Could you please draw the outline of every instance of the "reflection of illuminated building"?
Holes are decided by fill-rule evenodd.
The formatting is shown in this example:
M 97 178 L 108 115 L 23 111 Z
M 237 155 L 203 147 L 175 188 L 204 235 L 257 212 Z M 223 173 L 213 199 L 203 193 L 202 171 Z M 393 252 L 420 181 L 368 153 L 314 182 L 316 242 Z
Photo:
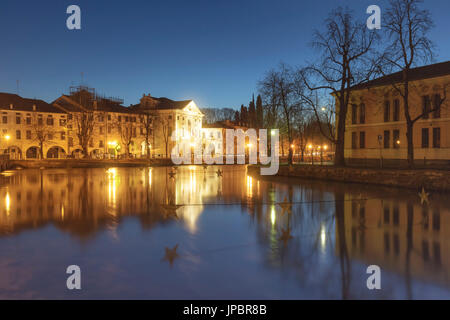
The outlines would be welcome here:
M 394 199 L 358 201 L 351 201 L 349 197 L 345 203 L 345 237 L 348 251 L 352 258 L 360 259 L 370 264 L 377 264 L 382 268 L 402 274 L 408 272 L 412 277 L 435 281 L 443 284 L 450 285 L 447 271 L 450 264 L 450 258 L 447 238 L 450 234 L 450 217 L 447 210 L 443 211 L 437 206 L 421 206 L 418 198 L 411 202 L 401 201 Z
M 5 200 L 0 208 L 0 235 L 13 233 L 42 226 L 50 222 L 62 229 L 81 236 L 91 234 L 105 225 L 116 224 L 120 218 L 127 216 L 138 216 L 144 226 L 150 227 L 176 216 L 167 212 L 173 209 L 180 220 L 191 233 L 196 232 L 199 217 L 205 208 L 204 203 L 214 202 L 219 191 L 225 200 L 240 200 L 245 191 L 244 177 L 245 167 L 232 167 L 239 172 L 229 174 L 229 179 L 225 181 L 217 176 L 211 167 L 210 171 L 206 171 L 200 167 L 180 167 L 174 180 L 167 178 L 167 168 L 117 168 L 84 170 L 80 169 L 62 170 L 30 170 L 18 171 L 5 178 L 7 187 L 0 190 L 0 197 Z

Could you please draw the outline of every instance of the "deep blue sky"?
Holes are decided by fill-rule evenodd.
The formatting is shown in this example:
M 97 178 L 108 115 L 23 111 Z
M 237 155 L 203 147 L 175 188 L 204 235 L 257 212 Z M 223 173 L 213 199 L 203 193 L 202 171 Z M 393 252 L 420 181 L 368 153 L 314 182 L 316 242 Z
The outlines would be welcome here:
M 385 7 L 385 1 L 369 0 L 319 0 L 311 1 L 291 0 L 228 0 L 184 1 L 164 0 L 128 1 L 72 0 L 38 1 L 2 0 L 0 6 L 0 33 L 2 46 L 0 52 L 0 92 L 17 92 L 16 80 L 19 80 L 19 94 L 25 97 L 41 98 L 50 102 L 61 94 L 67 92 L 70 85 L 79 83 L 84 72 L 84 82 L 106 95 L 124 97 L 126 105 L 137 102 L 144 92 L 175 99 L 194 99 L 200 107 L 237 107 L 248 102 L 264 72 L 283 61 L 296 66 L 314 58 L 314 53 L 309 46 L 312 30 L 321 28 L 330 10 L 340 5 L 351 7 L 361 18 L 366 19 L 365 11 L 368 5 L 375 4 Z M 432 13 L 436 26 L 431 35 L 439 50 L 438 61 L 450 60 L 450 0 L 426 0 L 425 5 Z M 82 31 L 71 31 L 66 28 L 66 7 L 74 3 L 81 7 Z

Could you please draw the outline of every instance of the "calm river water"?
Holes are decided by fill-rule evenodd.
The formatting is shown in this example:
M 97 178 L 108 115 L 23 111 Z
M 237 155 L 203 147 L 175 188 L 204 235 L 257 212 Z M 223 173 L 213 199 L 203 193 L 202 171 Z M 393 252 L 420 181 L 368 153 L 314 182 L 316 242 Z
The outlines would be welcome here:
M 422 204 L 416 191 L 292 179 L 269 178 L 261 179 L 247 175 L 246 166 L 224 166 L 222 176 L 216 173 L 218 167 L 185 166 L 179 168 L 171 178 L 171 168 L 135 168 L 26 170 L 3 173 L 0 191 L 0 299 L 24 298 L 37 299 L 121 298 L 126 299 L 393 299 L 450 298 L 450 198 L 432 193 L 428 204 Z M 68 290 L 66 269 L 70 264 L 81 267 L 81 290 Z M 367 290 L 368 265 L 378 265 L 381 269 L 381 290 Z

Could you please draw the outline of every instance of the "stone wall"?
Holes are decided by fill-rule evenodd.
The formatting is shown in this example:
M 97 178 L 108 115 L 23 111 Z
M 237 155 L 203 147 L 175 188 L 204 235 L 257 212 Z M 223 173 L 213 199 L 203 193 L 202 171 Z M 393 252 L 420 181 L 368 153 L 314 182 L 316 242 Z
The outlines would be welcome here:
M 280 166 L 278 176 L 294 177 L 312 179 L 317 179 L 329 181 L 371 184 L 375 185 L 392 186 L 419 190 L 423 187 L 427 190 L 439 191 L 446 192 L 450 191 L 450 171 L 438 170 L 401 170 L 379 169 L 355 168 L 340 168 L 329 166 L 311 166 L 301 165 L 299 166 L 293 166 L 291 171 L 288 166 Z M 259 174 L 260 171 L 258 166 L 248 166 L 249 174 Z

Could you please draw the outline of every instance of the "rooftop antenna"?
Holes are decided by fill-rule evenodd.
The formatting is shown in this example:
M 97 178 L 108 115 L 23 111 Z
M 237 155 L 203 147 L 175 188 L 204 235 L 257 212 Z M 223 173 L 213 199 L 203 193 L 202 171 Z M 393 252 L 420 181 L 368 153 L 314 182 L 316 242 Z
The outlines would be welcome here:
M 17 95 L 19 95 L 19 80 L 16 80 L 16 85 Z

